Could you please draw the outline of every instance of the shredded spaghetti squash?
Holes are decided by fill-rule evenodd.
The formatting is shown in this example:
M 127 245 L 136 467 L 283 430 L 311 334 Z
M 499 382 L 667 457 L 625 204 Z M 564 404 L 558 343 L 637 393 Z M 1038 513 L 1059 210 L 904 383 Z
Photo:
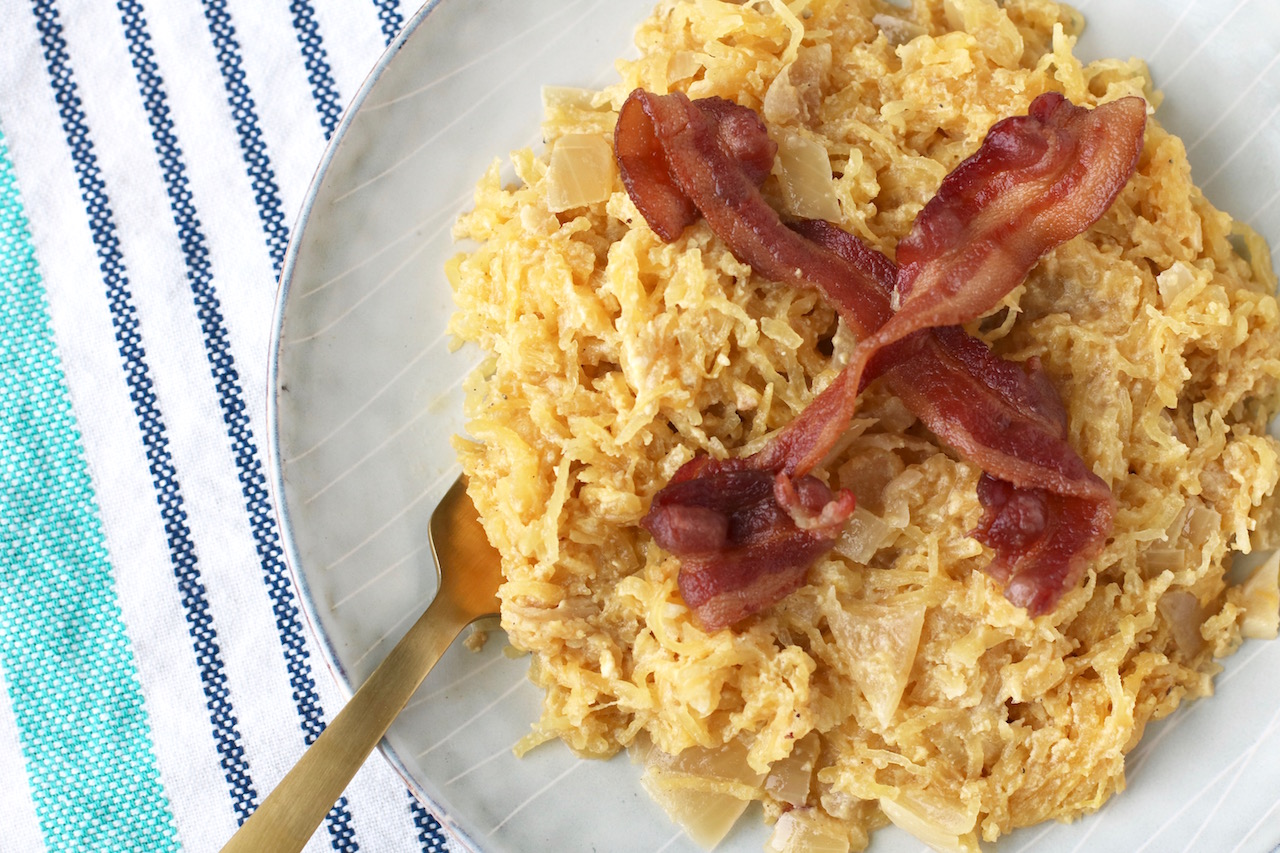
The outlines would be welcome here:
M 917 0 L 906 9 L 874 0 L 664 0 L 638 29 L 639 58 L 618 63 L 620 80 L 601 92 L 546 90 L 545 153 L 515 152 L 516 183 L 504 186 L 495 162 L 454 231 L 471 245 L 447 267 L 458 307 L 451 331 L 489 354 L 468 385 L 468 435 L 455 441 L 472 497 L 503 561 L 502 624 L 513 646 L 531 653 L 531 678 L 546 692 L 542 712 L 521 750 L 558 738 L 581 755 L 605 757 L 632 745 L 650 752 L 646 785 L 661 801 L 677 789 L 736 801 L 759 800 L 778 827 L 771 850 L 863 849 L 874 829 L 892 820 L 938 849 L 971 850 L 1020 826 L 1089 813 L 1124 786 L 1124 761 L 1150 721 L 1211 690 L 1217 663 L 1248 635 L 1275 633 L 1275 565 L 1243 585 L 1229 582 L 1231 556 L 1274 546 L 1271 497 L 1280 476 L 1280 445 L 1266 431 L 1280 404 L 1280 318 L 1267 245 L 1209 204 L 1193 183 L 1183 144 L 1151 119 L 1137 172 L 1110 211 L 1091 230 L 1051 252 L 995 312 L 970 328 L 1010 361 L 1038 357 L 1065 401 L 1072 444 L 1117 498 L 1115 531 L 1083 582 L 1048 615 L 1030 619 L 980 569 L 990 557 L 970 535 L 981 513 L 974 489 L 980 472 L 937 442 L 898 400 L 872 384 L 843 443 L 816 474 L 855 493 L 859 506 L 835 549 L 813 567 L 804 588 L 733 628 L 704 632 L 676 591 L 677 564 L 638 525 L 653 495 L 694 453 L 748 454 L 836 376 L 855 341 L 817 293 L 763 283 L 700 222 L 667 245 L 639 217 L 608 158 L 616 111 L 632 88 L 724 97 L 760 112 L 781 152 L 763 191 L 786 214 L 827 217 L 888 255 L 948 171 L 977 148 L 990 125 L 1052 89 L 1085 106 L 1137 93 L 1156 105 L 1160 97 L 1140 60 L 1081 63 L 1071 51 L 1084 21 L 1071 8 L 1042 0 Z

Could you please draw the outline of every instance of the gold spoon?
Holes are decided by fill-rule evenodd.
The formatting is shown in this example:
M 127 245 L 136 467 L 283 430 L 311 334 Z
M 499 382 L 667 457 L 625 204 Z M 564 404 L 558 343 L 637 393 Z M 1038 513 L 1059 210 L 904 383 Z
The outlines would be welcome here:
M 278 785 L 222 849 L 222 853 L 290 853 L 300 851 L 414 692 L 461 631 L 474 620 L 498 613 L 497 589 L 502 580 L 499 557 L 487 540 L 461 478 L 448 491 L 431 517 L 428 536 L 438 569 L 439 589 L 434 599 L 411 628 Z

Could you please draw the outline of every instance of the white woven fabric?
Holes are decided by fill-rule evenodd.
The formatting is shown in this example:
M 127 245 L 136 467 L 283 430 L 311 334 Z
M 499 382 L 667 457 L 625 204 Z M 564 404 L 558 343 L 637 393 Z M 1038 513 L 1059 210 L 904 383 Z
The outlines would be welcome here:
M 0 550 L 0 790 L 6 819 L 0 850 L 216 851 L 260 802 L 343 702 L 295 599 L 270 502 L 265 404 L 267 358 L 279 269 L 303 195 L 347 101 L 414 9 L 394 0 L 222 0 L 102 3 L 83 0 L 2 0 L 0 72 Z M 384 761 L 373 758 L 309 844 L 308 850 L 440 851 L 457 849 Z

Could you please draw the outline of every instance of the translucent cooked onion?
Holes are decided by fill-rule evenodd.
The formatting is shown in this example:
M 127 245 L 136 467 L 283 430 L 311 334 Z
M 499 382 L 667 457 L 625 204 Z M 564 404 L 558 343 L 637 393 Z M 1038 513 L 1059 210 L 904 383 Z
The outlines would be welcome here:
M 766 91 L 762 105 L 762 114 L 767 123 L 774 126 L 797 123 L 810 124 L 821 102 L 824 82 L 829 75 L 832 63 L 832 49 L 829 43 L 803 48 L 798 52 L 796 60 L 782 69 Z
M 841 216 L 828 152 L 820 143 L 798 133 L 783 133 L 778 141 L 778 159 L 781 187 L 788 211 L 798 217 L 838 221 Z
M 881 797 L 879 801 L 881 809 L 894 824 L 908 832 L 938 853 L 981 853 L 973 830 L 977 819 L 977 804 L 966 807 L 918 792 L 900 792 L 896 798 Z
M 616 168 L 611 146 L 605 138 L 597 134 L 569 134 L 556 141 L 551 153 L 547 176 L 547 194 L 548 210 L 557 213 L 607 200 L 612 192 Z
M 899 704 L 916 656 L 925 614 L 925 605 L 909 600 L 900 600 L 884 604 L 852 603 L 829 614 L 832 632 L 845 658 L 844 663 L 871 707 L 872 712 L 881 726 L 888 728 Z
M 745 810 L 749 801 L 726 794 L 665 786 L 646 773 L 641 779 L 642 785 L 650 796 L 676 824 L 680 826 L 696 844 L 708 850 L 713 849 L 722 840 Z
M 886 14 L 877 14 L 872 17 L 872 22 L 883 33 L 890 44 L 896 47 L 906 43 L 919 36 L 927 33 L 926 29 L 913 22 L 905 20 L 899 17 Z
M 686 80 L 692 78 L 704 66 L 702 55 L 693 51 L 684 50 L 674 52 L 670 59 L 667 73 L 669 82 L 674 82 Z
M 1221 516 L 1219 512 L 1205 504 L 1203 500 L 1194 497 L 1189 503 L 1187 515 L 1183 524 L 1182 531 L 1186 538 L 1198 548 L 1202 547 L 1208 539 L 1211 533 L 1219 529 L 1221 522 Z
M 1177 572 L 1186 567 L 1186 554 L 1184 549 L 1161 546 L 1151 546 L 1141 556 L 1143 568 L 1148 576 L 1153 577 L 1166 571 Z
M 1014 23 L 1000 8 L 994 0 L 945 0 L 944 7 L 948 23 L 953 29 L 965 31 L 972 35 L 989 58 L 1005 68 L 1015 68 L 1022 57 L 1024 44 L 1021 34 Z
M 595 90 L 577 87 L 547 85 L 542 87 L 541 94 L 544 112 L 550 113 L 554 110 L 568 108 L 588 110 L 595 109 L 596 99 L 600 97 L 600 93 Z
M 1203 649 L 1205 643 L 1201 631 L 1203 615 L 1199 602 L 1193 594 L 1186 590 L 1179 589 L 1165 592 L 1157 602 L 1157 609 L 1169 624 L 1172 635 L 1180 651 L 1189 657 L 1193 657 Z
M 796 807 L 803 806 L 807 803 L 812 781 L 814 767 L 820 750 L 820 738 L 816 732 L 811 732 L 794 745 L 790 754 L 772 765 L 764 781 L 764 790 L 777 800 Z
M 655 747 L 636 751 L 642 758 L 645 768 L 641 778 L 642 785 L 652 798 L 699 845 L 707 849 L 715 847 L 729 831 L 752 799 L 760 795 L 760 786 L 765 774 L 752 771 L 747 762 L 747 746 L 736 740 L 718 748 L 691 747 L 676 755 L 670 755 Z
M 717 748 L 690 747 L 675 755 L 668 754 L 655 747 L 649 750 L 644 759 L 646 770 L 660 771 L 670 774 L 682 774 L 711 780 L 721 783 L 734 783 L 744 786 L 753 793 L 757 790 L 765 774 L 752 770 L 747 761 L 748 747 L 739 740 L 734 740 Z
M 840 537 L 834 545 L 835 550 L 857 564 L 867 564 L 879 549 L 887 544 L 897 535 L 898 531 L 886 524 L 883 520 L 859 506 L 847 521 Z
M 1177 260 L 1156 277 L 1157 286 L 1162 305 L 1166 308 L 1170 307 L 1176 300 L 1180 294 L 1187 290 L 1196 281 L 1197 275 L 1196 271 L 1182 260 Z
M 847 834 L 838 823 L 815 809 L 795 809 L 782 814 L 775 824 L 773 833 L 764 848 L 767 853 L 849 853 L 850 846 Z
M 1241 626 L 1241 636 L 1254 639 L 1275 639 L 1280 631 L 1280 550 L 1254 570 L 1242 586 L 1243 600 L 1245 611 Z

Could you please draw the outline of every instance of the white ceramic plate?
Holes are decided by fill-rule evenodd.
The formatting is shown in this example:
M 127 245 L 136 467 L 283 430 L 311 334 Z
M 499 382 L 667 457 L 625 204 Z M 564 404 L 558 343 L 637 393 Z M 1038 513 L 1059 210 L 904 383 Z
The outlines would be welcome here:
M 444 330 L 453 305 L 441 266 L 454 251 L 449 231 L 483 169 L 510 150 L 538 143 L 542 84 L 600 86 L 613 80 L 613 59 L 631 51 L 631 31 L 651 9 L 651 0 L 437 0 L 421 10 L 375 69 L 346 117 L 318 172 L 286 264 L 272 376 L 276 493 L 289 559 L 316 630 L 336 676 L 348 687 L 362 682 L 432 597 L 436 578 L 425 534 L 430 511 L 458 472 L 448 438 L 462 429 L 460 381 L 478 356 L 472 351 L 450 352 Z M 498 641 L 476 654 L 453 648 L 391 730 L 386 756 L 465 844 L 488 853 L 533 851 L 696 851 L 639 789 L 636 770 L 623 757 L 607 762 L 583 762 L 555 743 L 516 761 L 510 750 L 539 712 L 539 692 L 525 680 L 526 660 L 504 658 Z M 1228 661 L 1215 698 L 1190 705 L 1154 727 L 1129 761 L 1129 789 L 1087 820 L 1014 832 L 996 847 L 1002 853 L 1100 851 L 1274 851 L 1280 841 L 1280 645 L 1251 642 Z M 1213 200 L 1280 243 L 1280 6 L 1270 0 L 1080 0 L 1090 24 L 1078 50 L 1083 57 L 1144 55 L 1167 96 L 1159 118 L 1188 143 L 1197 179 Z M 767 832 L 751 811 L 720 849 L 759 852 Z M 891 828 L 874 836 L 873 853 L 922 850 L 919 842 Z

